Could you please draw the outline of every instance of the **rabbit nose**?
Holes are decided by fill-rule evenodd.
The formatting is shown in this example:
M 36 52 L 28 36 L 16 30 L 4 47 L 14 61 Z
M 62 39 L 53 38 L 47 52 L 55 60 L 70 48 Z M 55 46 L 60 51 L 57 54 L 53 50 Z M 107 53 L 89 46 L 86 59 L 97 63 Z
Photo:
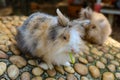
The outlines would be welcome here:
M 72 47 L 71 52 L 74 53 L 75 53 L 75 51 Z

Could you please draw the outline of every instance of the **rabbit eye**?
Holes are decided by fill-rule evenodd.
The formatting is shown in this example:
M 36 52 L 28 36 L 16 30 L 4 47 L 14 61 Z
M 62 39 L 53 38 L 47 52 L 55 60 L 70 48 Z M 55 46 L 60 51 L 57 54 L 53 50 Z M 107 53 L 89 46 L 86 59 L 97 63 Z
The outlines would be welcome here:
M 69 25 L 69 29 L 70 28 L 73 26 Z
M 97 26 L 92 26 L 92 29 L 95 29 L 96 27 Z
M 63 36 L 63 39 L 66 40 L 68 38 L 65 36 Z

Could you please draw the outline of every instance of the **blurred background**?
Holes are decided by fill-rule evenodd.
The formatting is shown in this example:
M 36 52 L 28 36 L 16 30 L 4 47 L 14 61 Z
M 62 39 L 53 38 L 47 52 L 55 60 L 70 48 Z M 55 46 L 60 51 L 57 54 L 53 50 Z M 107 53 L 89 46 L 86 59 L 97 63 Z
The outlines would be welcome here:
M 78 18 L 78 15 L 81 8 L 86 8 L 84 7 L 89 6 L 94 10 L 98 12 L 101 12 L 102 13 L 107 17 L 111 24 L 113 29 L 112 37 L 118 41 L 120 42 L 120 19 L 119 21 L 120 17 L 120 0 L 0 0 L 0 16 L 13 16 L 15 15 L 20 16 L 24 15 L 25 16 L 29 16 L 31 13 L 36 12 L 38 11 L 47 13 L 52 15 L 56 15 L 56 11 L 55 13 L 56 8 L 59 8 L 62 12 L 63 13 L 67 16 L 72 19 L 77 18 Z

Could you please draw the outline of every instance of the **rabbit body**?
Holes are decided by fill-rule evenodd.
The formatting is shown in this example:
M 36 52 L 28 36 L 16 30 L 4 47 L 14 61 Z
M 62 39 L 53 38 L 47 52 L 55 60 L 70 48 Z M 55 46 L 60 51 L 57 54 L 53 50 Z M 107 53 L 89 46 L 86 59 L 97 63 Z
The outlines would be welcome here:
M 78 20 L 90 20 L 90 23 L 86 25 L 84 25 L 85 31 L 85 38 L 84 36 L 85 40 L 86 40 L 93 43 L 100 44 L 100 45 L 104 43 L 110 35 L 112 31 L 111 26 L 109 22 L 105 16 L 101 13 L 96 12 L 91 10 L 91 9 L 87 7 L 87 8 L 81 10 L 80 15 L 80 19 Z
M 65 65 L 69 66 L 70 65 L 69 60 L 70 62 L 69 52 L 73 51 L 75 53 L 79 53 L 79 52 L 82 48 L 84 45 L 84 43 L 79 35 L 82 34 L 74 27 L 75 28 L 70 28 L 68 24 L 69 22 L 69 21 L 66 17 L 62 15 L 59 10 L 57 12 L 58 16 L 52 16 L 47 14 L 41 13 L 34 13 L 29 17 L 28 18 L 21 27 L 18 28 L 18 35 L 17 33 L 16 38 L 18 46 L 23 53 L 30 53 L 34 56 L 36 56 L 38 57 L 47 63 L 47 67 L 48 65 L 49 69 L 51 69 L 53 68 L 53 64 L 58 65 Z

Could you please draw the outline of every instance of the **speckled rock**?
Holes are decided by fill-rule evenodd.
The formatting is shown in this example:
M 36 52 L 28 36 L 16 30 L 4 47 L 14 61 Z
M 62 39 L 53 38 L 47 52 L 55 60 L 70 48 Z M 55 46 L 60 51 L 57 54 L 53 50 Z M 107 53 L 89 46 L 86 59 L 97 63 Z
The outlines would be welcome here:
M 115 80 L 114 74 L 110 72 L 107 72 L 103 73 L 103 80 Z
M 8 58 L 8 55 L 2 51 L 0 51 L 0 58 L 3 59 L 1 58 L 5 59 L 3 58 Z
M 100 73 L 99 69 L 95 66 L 89 66 L 89 70 L 91 74 L 94 78 L 99 78 L 100 77 Z
M 72 74 L 68 74 L 67 76 L 67 80 L 77 80 L 77 78 Z
M 7 67 L 6 63 L 2 62 L 0 62 L 0 76 L 5 72 Z
M 103 57 L 101 57 L 100 60 L 102 63 L 107 64 L 107 59 Z
M 87 56 L 88 63 L 89 62 L 93 62 L 94 60 L 92 56 Z
M 81 57 L 79 57 L 79 61 L 82 63 L 87 64 L 88 62 L 85 58 Z
M 5 44 L 5 46 L 9 46 L 13 44 L 12 43 L 11 41 L 6 41 Z
M 16 46 L 12 45 L 11 44 L 10 49 L 15 55 L 20 55 L 20 52 Z M 14 43 L 16 44 L 15 41 Z
M 115 65 L 111 64 L 107 66 L 108 68 L 111 72 L 115 72 L 116 68 Z
M 78 63 L 77 62 L 74 66 L 75 71 L 79 73 L 81 75 L 87 75 L 88 73 L 88 69 L 86 65 Z
M 66 80 L 62 77 L 61 77 L 57 80 Z
M 56 71 L 57 71 L 62 74 L 66 73 L 65 72 L 62 66 L 55 66 Z
M 26 66 L 27 62 L 26 61 L 23 57 L 14 55 L 15 56 L 11 56 L 9 60 L 18 67 L 21 68 L 25 66 Z
M 15 55 L 19 55 L 20 53 L 17 47 L 18 46 L 15 46 L 17 43 L 15 39 L 14 38 L 10 38 L 10 40 L 12 43 L 12 45 L 10 45 L 10 49 Z M 14 37 L 10 35 L 9 37 Z M 15 51 L 14 52 L 14 50 L 15 50 Z
M 117 54 L 120 50 L 117 48 L 113 47 L 111 50 L 113 51 L 111 52 L 117 52 Z
M 53 78 L 46 78 L 48 79 L 44 79 L 47 80 L 57 80 Z
M 7 35 L 1 34 L 0 40 L 9 40 L 9 37 L 5 36 Z
M 96 65 L 97 67 L 101 69 L 104 69 L 105 67 L 105 66 L 102 62 L 98 61 L 97 60 Z
M 42 77 L 37 77 L 39 76 L 32 78 L 32 80 L 43 80 Z
M 119 62 L 114 60 L 113 60 L 109 63 L 116 65 L 114 66 L 119 66 Z
M 85 54 L 83 52 L 79 52 L 79 55 L 82 56 Z
M 118 73 L 115 73 L 116 78 L 119 80 L 120 78 L 120 73 L 116 72 Z
M 92 53 L 98 56 L 102 56 L 103 54 L 103 52 L 99 51 L 95 48 L 92 48 L 91 51 Z
M 30 73 L 28 72 L 23 72 L 21 76 L 21 80 L 30 80 Z
M 64 67 L 65 71 L 69 73 L 74 73 L 75 72 L 73 68 L 71 66 L 68 66 Z
M 4 78 L 0 79 L 3 80 L 7 80 Z
M 92 55 L 94 59 L 95 60 L 99 60 L 100 57 L 96 55 Z
M 114 58 L 115 57 L 110 54 L 105 54 L 104 56 L 108 59 L 113 60 Z
M 40 76 L 43 72 L 43 71 L 40 67 L 36 67 L 32 69 L 32 71 L 33 75 L 38 76 Z
M 4 45 L 0 45 L 0 50 L 5 51 L 3 52 L 8 52 L 9 48 L 8 47 Z
M 119 60 L 120 58 L 120 53 L 116 54 L 116 56 Z
M 33 66 L 37 66 L 37 64 L 35 60 L 28 60 L 28 63 Z
M 81 77 L 81 80 L 90 80 L 86 77 Z
M 48 75 L 51 76 L 55 76 L 56 74 L 56 73 L 55 69 L 51 69 L 53 70 L 47 70 Z
M 13 65 L 10 65 L 8 68 L 7 73 L 8 71 L 8 77 L 9 75 L 10 79 L 14 80 L 18 77 L 19 73 L 19 68 L 18 70 L 17 66 Z

